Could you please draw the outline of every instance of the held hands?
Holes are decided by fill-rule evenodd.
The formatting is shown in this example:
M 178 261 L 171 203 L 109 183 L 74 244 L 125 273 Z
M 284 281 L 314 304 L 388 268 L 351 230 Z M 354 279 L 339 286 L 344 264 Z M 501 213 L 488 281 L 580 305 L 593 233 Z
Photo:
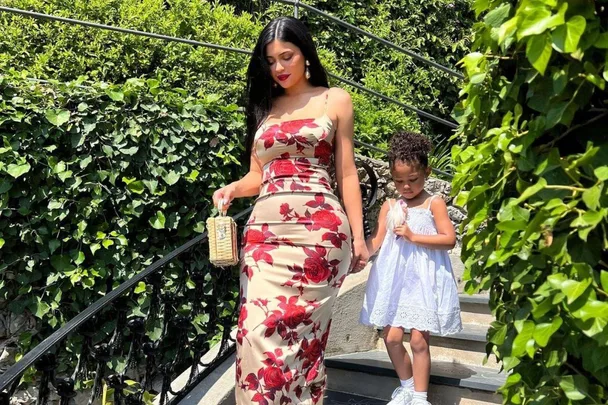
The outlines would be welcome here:
M 358 273 L 364 269 L 369 259 L 369 252 L 365 240 L 361 239 L 357 239 L 353 241 L 353 255 L 351 264 L 350 273 Z
M 227 211 L 231 204 L 234 198 L 235 190 L 236 186 L 232 183 L 215 191 L 213 195 L 213 200 L 214 206 L 219 207 L 220 202 L 222 199 L 222 210 Z

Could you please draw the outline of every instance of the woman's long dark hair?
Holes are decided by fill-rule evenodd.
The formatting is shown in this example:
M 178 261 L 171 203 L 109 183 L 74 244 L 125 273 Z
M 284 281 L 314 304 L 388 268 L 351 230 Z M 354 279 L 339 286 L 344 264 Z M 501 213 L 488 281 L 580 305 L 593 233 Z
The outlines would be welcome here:
M 247 104 L 246 111 L 247 133 L 245 142 L 247 163 L 251 153 L 255 134 L 258 128 L 270 112 L 274 98 L 284 93 L 284 89 L 280 86 L 275 87 L 270 68 L 266 58 L 266 46 L 275 40 L 292 43 L 300 49 L 305 59 L 309 62 L 310 84 L 314 86 L 329 87 L 326 73 L 319 59 L 311 34 L 303 22 L 291 17 L 280 17 L 273 20 L 262 30 L 252 54 L 247 73 Z

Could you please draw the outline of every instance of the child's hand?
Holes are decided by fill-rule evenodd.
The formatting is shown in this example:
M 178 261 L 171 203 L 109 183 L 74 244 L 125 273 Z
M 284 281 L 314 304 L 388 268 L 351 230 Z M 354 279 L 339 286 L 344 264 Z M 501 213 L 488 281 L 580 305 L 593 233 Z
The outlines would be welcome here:
M 407 224 L 406 222 L 405 224 L 398 226 L 395 227 L 393 231 L 397 235 L 402 237 L 411 242 L 412 237 L 413 233 Z

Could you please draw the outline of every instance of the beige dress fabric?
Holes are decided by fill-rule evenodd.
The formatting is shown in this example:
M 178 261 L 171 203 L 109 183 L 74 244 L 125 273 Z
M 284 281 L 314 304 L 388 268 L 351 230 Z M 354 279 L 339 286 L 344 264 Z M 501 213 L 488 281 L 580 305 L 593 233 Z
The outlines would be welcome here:
M 324 365 L 324 353 L 330 328 L 333 303 L 348 271 L 351 259 L 351 233 L 347 217 L 338 199 L 331 188 L 328 170 L 333 161 L 335 128 L 326 111 L 320 118 L 291 120 L 263 126 L 256 133 L 254 150 L 263 165 L 263 179 L 260 193 L 245 230 L 241 255 L 241 308 L 238 322 L 236 372 L 236 404 L 322 404 L 326 381 Z

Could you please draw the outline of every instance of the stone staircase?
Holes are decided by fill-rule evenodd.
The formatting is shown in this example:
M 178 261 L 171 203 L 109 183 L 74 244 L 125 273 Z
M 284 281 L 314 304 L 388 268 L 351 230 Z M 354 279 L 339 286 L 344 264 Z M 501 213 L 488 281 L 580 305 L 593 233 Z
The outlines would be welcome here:
M 385 348 L 380 331 L 357 324 L 358 317 L 364 292 L 368 270 L 348 278 L 340 293 L 335 308 L 334 322 L 328 345 L 328 356 L 325 363 L 327 368 L 329 396 L 328 403 L 332 404 L 331 392 L 336 392 L 357 395 L 357 404 L 367 404 L 386 403 L 394 389 L 399 383 Z M 486 332 L 493 319 L 488 306 L 488 297 L 483 295 L 459 294 L 464 331 L 447 337 L 430 336 L 432 362 L 429 392 L 429 401 L 434 405 L 467 405 L 498 404 L 502 403 L 501 397 L 494 392 L 504 384 L 505 376 L 499 373 L 499 366 L 492 356 L 484 366 L 486 354 Z M 462 266 L 458 257 L 453 255 L 452 260 L 456 277 L 462 290 L 460 279 L 462 272 Z M 409 333 L 406 333 L 404 340 L 409 353 Z
M 349 276 L 342 287 L 334 307 L 334 318 L 326 352 L 326 366 L 328 378 L 328 387 L 324 405 L 379 405 L 388 402 L 390 395 L 399 382 L 386 352 L 379 330 L 359 324 L 358 319 L 370 267 L 360 273 Z M 504 383 L 505 377 L 499 373 L 499 367 L 493 357 L 484 365 L 486 338 L 486 332 L 493 318 L 489 310 L 487 296 L 479 295 L 471 296 L 460 293 L 460 299 L 464 331 L 447 337 L 431 336 L 432 365 L 428 400 L 434 405 L 469 405 L 502 404 L 502 399 L 494 393 Z M 231 356 L 224 364 L 181 401 L 182 405 L 234 405 L 234 356 Z M 456 278 L 459 282 L 463 267 L 456 255 L 452 259 Z M 409 351 L 409 334 L 405 335 L 404 342 Z

